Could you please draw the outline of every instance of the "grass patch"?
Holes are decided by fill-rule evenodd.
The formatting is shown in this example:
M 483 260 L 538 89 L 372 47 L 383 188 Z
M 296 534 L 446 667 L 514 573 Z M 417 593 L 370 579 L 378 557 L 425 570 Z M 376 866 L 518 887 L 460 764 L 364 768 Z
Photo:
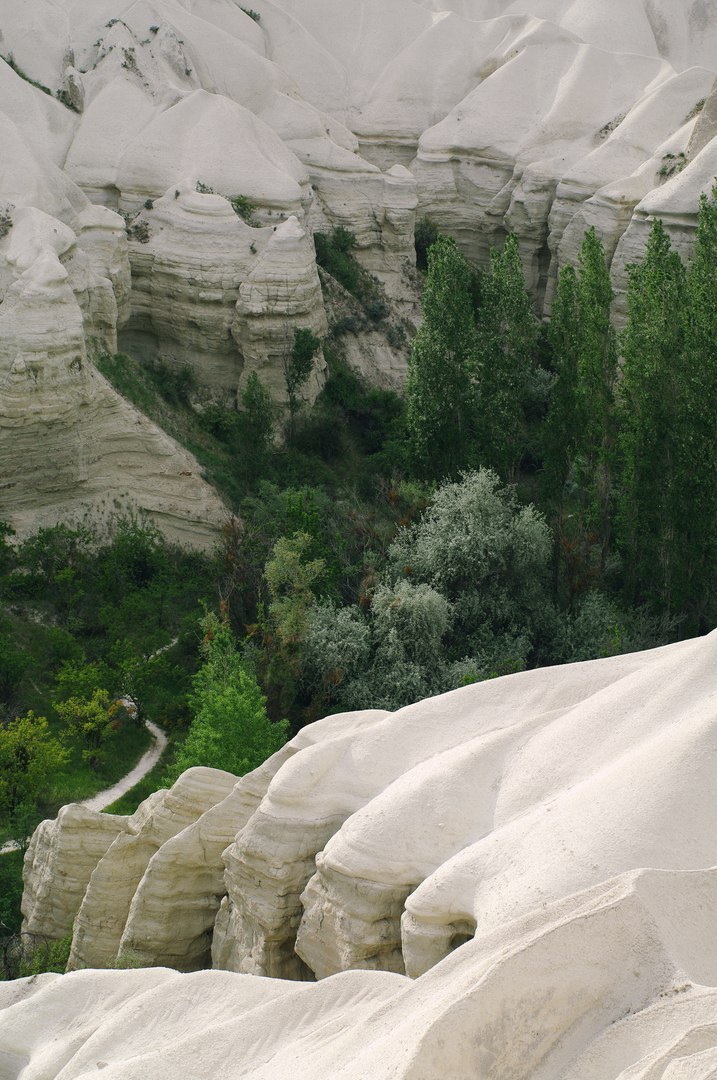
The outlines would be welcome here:
M 56 780 L 55 797 L 56 807 L 52 804 L 45 808 L 50 812 L 69 802 L 81 801 L 115 784 L 133 768 L 152 743 L 152 736 L 145 726 L 130 722 L 114 733 L 103 747 L 106 760 L 95 770 L 86 765 L 81 759 L 79 751 L 74 751 L 68 770 Z M 51 729 L 56 738 L 61 736 L 61 722 L 49 720 Z
M 104 813 L 131 815 L 143 801 L 156 791 L 169 785 L 163 780 L 168 769 L 174 762 L 176 755 L 186 736 L 186 732 L 176 733 L 170 734 L 167 746 L 161 758 L 153 768 L 142 780 L 112 804 L 104 809 Z

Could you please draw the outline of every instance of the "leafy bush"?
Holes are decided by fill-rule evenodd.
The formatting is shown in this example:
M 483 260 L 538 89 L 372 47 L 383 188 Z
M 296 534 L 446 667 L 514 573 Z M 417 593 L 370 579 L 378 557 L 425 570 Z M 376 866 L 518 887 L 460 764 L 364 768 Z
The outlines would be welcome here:
M 406 332 L 404 326 L 400 323 L 394 323 L 389 326 L 386 332 L 386 336 L 389 343 L 391 345 L 395 348 L 402 348 L 406 343 Z
M 250 200 L 247 196 L 241 195 L 236 195 L 228 199 L 236 215 L 244 220 L 247 225 L 254 226 L 257 224 L 253 214 L 257 208 L 255 203 Z
M 46 718 L 36 716 L 30 710 L 25 716 L 15 718 L 0 727 L 0 814 L 12 814 L 21 804 L 34 803 L 68 762 L 69 752 L 51 735 Z
M 308 616 L 304 647 L 305 680 L 328 706 L 339 697 L 344 684 L 356 678 L 367 666 L 371 651 L 371 634 L 368 624 L 356 608 L 338 608 L 321 602 L 310 609 Z
M 330 335 L 333 339 L 337 339 L 346 334 L 359 334 L 365 327 L 365 321 L 361 316 L 351 313 L 352 314 L 343 315 L 333 321 L 330 325 L 329 331 Z
M 690 111 L 685 118 L 684 123 L 688 123 L 697 116 L 703 109 L 706 102 L 706 98 L 704 98 L 697 101 L 693 108 Z
M 387 562 L 370 591 L 366 619 L 356 609 L 314 608 L 309 615 L 306 645 L 306 680 L 330 702 L 345 708 L 380 707 L 394 709 L 428 695 L 468 682 L 522 669 L 546 652 L 555 630 L 555 614 L 549 597 L 547 577 L 552 541 L 546 523 L 533 507 L 520 507 L 513 489 L 501 486 L 495 473 L 484 469 L 438 488 L 421 520 L 401 530 L 389 548 Z
M 187 364 L 171 364 L 159 361 L 150 368 L 150 375 L 161 395 L 168 402 L 174 404 L 188 404 L 192 395 L 197 390 L 197 381 L 194 369 Z
M 27 977 L 49 972 L 61 974 L 65 972 L 70 952 L 72 941 L 72 932 L 60 940 L 41 942 L 34 950 L 29 958 L 22 963 L 18 973 L 19 977 Z
M 23 882 L 22 875 L 24 854 L 22 850 L 14 850 L 0 856 L 0 942 L 4 933 L 16 934 L 20 929 L 22 918 L 20 908 L 23 890 Z
M 144 244 L 149 242 L 151 238 L 151 231 L 149 222 L 145 219 L 141 218 L 136 218 L 127 222 L 126 229 L 128 240 Z
M 239 194 L 232 196 L 226 196 L 235 213 L 249 225 L 256 228 L 256 222 L 253 215 L 257 208 L 255 203 L 250 200 L 247 196 Z M 195 187 L 197 192 L 203 194 L 216 194 L 215 189 L 201 181 L 197 181 Z
M 193 680 L 193 688 L 190 702 L 194 716 L 186 739 L 166 779 L 173 780 L 189 767 L 202 765 L 226 770 L 240 776 L 257 767 L 283 745 L 288 735 L 286 722 L 272 724 L 266 716 L 266 701 L 253 674 L 238 652 L 228 623 L 208 614 L 202 621 L 203 639 L 200 651 L 204 662 Z
M 333 277 L 349 292 L 356 296 L 359 286 L 359 267 L 352 253 L 356 245 L 356 236 L 343 226 L 338 226 L 329 233 L 318 232 L 314 234 L 314 239 L 317 263 Z
M 354 371 L 337 354 L 329 352 L 325 346 L 325 354 L 329 362 L 329 376 L 319 403 L 330 403 L 337 411 L 336 422 L 349 432 L 363 453 L 372 455 L 385 451 L 391 440 L 396 439 L 405 413 L 404 400 L 396 392 L 375 388 Z
M 684 152 L 680 152 L 676 155 L 668 152 L 662 157 L 662 165 L 658 171 L 658 175 L 663 178 L 669 178 L 683 170 L 687 164 L 687 159 Z

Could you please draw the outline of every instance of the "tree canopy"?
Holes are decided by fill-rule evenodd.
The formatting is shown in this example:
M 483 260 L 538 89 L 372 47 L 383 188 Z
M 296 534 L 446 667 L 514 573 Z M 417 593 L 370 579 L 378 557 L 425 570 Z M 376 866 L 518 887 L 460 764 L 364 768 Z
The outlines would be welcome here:
M 228 622 L 208 613 L 202 621 L 203 638 L 200 650 L 203 663 L 194 677 L 190 701 L 193 717 L 188 733 L 167 779 L 173 780 L 189 767 L 201 765 L 222 769 L 240 776 L 256 768 L 284 744 L 288 735 L 288 726 L 285 721 L 270 723 L 266 713 L 266 700 L 253 674 L 239 652 Z

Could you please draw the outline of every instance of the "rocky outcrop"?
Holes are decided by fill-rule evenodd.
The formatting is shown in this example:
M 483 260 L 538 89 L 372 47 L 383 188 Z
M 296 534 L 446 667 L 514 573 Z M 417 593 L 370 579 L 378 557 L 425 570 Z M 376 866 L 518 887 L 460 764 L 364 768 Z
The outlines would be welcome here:
M 195 181 L 179 183 L 134 219 L 130 232 L 143 238 L 131 243 L 132 313 L 121 335 L 122 348 L 151 362 L 156 359 L 193 368 L 201 397 L 237 404 L 237 391 L 251 371 L 257 372 L 279 402 L 286 397 L 284 365 L 293 345 L 295 328 L 307 328 L 322 336 L 327 327 L 311 240 L 294 216 L 276 226 L 250 227 L 232 209 L 228 200 L 218 195 L 197 192 Z M 312 402 L 322 385 L 322 362 L 317 361 L 315 372 L 304 392 Z
M 221 844 L 233 827 L 239 832 L 225 856 L 227 893 L 215 922 L 213 960 L 242 970 L 179 974 L 160 968 L 121 972 L 79 971 L 0 990 L 0 1059 L 16 1072 L 41 1061 L 44 1072 L 80 1078 L 99 1064 L 118 1080 L 186 1073 L 209 1080 L 231 1060 L 230 1075 L 332 1078 L 481 1076 L 519 1080 L 648 1080 L 711 1075 L 717 1066 L 717 869 L 713 686 L 717 634 L 648 652 L 518 674 L 466 687 L 397 712 L 338 715 L 306 728 L 262 768 L 235 784 L 229 775 L 194 769 L 122 828 L 91 876 L 75 931 L 74 951 L 126 923 L 119 961 L 169 960 L 176 930 L 174 958 L 188 968 L 200 960 L 216 905 Z M 56 874 L 77 847 L 76 812 L 69 807 L 56 825 L 43 823 L 29 855 L 28 898 L 40 896 L 32 875 L 47 875 L 52 836 L 57 838 Z M 314 868 L 298 904 L 296 890 Z M 294 978 L 255 978 L 269 972 Z M 289 961 L 297 925 L 296 957 Z
M 717 642 L 714 636 L 632 656 L 516 675 L 469 687 L 389 714 L 379 712 L 336 715 L 305 729 L 265 766 L 234 784 L 229 775 L 194 769 L 126 828 L 97 863 L 76 921 L 72 964 L 106 964 L 119 950 L 187 970 L 205 961 L 213 921 L 212 963 L 236 971 L 300 979 L 362 966 L 419 975 L 467 939 L 641 865 L 689 872 L 717 861 L 710 799 L 714 718 L 703 700 Z M 36 868 L 28 864 L 28 895 L 34 895 Z M 176 879 L 171 901 L 167 882 Z
M 130 828 L 130 819 L 121 816 L 96 813 L 76 803 L 62 807 L 56 819 L 43 821 L 35 831 L 25 856 L 25 888 L 22 900 L 23 932 L 40 935 L 58 941 L 69 933 L 84 896 L 91 874 L 117 836 Z
M 18 211 L 38 210 L 60 223 L 50 245 L 82 314 L 83 351 L 67 294 L 51 351 L 23 341 L 11 314 L 28 267 L 7 260 L 7 239 L 0 238 L 0 290 L 3 330 L 14 363 L 39 368 L 33 357 L 55 350 L 65 366 L 96 346 L 114 350 L 117 342 L 144 361 L 193 366 L 203 399 L 233 406 L 249 372 L 257 372 L 280 403 L 286 398 L 284 366 L 296 327 L 324 334 L 328 323 L 309 234 L 341 225 L 355 234 L 358 261 L 383 283 L 393 309 L 393 340 L 360 321 L 342 345 L 348 362 L 380 386 L 402 387 L 407 355 L 401 334 L 415 324 L 413 232 L 416 214 L 428 216 L 480 265 L 509 232 L 516 232 L 537 310 L 549 314 L 560 265 L 575 262 L 585 228 L 594 225 L 614 263 L 617 318 L 624 314 L 625 266 L 641 256 L 652 217 L 659 212 L 682 253 L 691 252 L 699 195 L 713 184 L 717 16 L 692 0 L 631 0 L 597 8 L 588 0 L 532 0 L 499 5 L 495 0 L 458 0 L 442 11 L 430 0 L 366 0 L 333 8 L 319 0 L 297 7 L 286 0 L 256 0 L 255 19 L 229 0 L 120 3 L 111 9 L 41 3 L 42 19 L 31 31 L 20 9 L 4 18 L 0 78 L 0 231 L 27 232 Z M 31 384 L 15 381 L 7 399 L 64 435 L 49 447 L 60 462 L 51 501 L 35 461 L 37 517 L 27 519 L 15 496 L 27 483 L 21 440 L 0 451 L 12 497 L 8 513 L 22 530 L 57 516 L 107 515 L 109 506 L 145 508 L 172 536 L 207 544 L 221 513 L 190 459 L 133 413 L 121 422 L 137 436 L 117 449 L 116 421 L 123 408 L 106 386 L 87 377 L 66 380 L 54 412 Z M 41 289 L 23 290 L 22 320 L 39 326 L 49 303 Z M 324 378 L 319 360 L 304 392 L 314 400 Z M 244 214 L 253 205 L 251 225 L 241 220 L 225 200 L 239 196 Z M 128 244 L 124 238 L 114 209 L 128 217 Z M 122 485 L 112 466 L 124 452 Z M 147 466 L 148 453 L 161 457 L 159 470 Z M 109 432 L 93 416 L 99 408 L 109 421 Z
M 133 896 L 118 950 L 119 962 L 129 958 L 143 966 L 170 966 L 181 971 L 191 971 L 211 966 L 211 943 L 217 911 L 225 893 L 223 852 L 256 809 L 276 771 L 296 751 L 289 744 L 259 768 L 241 779 L 229 794 L 191 824 L 160 845 L 149 861 Z M 171 880 L 172 886 L 169 898 L 166 885 Z
M 717 174 L 717 140 L 712 140 L 681 170 L 677 170 L 660 188 L 650 191 L 637 205 L 628 226 L 618 242 L 613 263 L 613 276 L 617 295 L 615 304 L 619 315 L 626 310 L 627 267 L 642 257 L 653 220 L 660 217 L 669 233 L 673 245 L 686 262 L 693 253 L 697 223 L 696 210 L 701 194 L 713 191 Z
M 110 966 L 116 959 L 134 895 L 153 855 L 169 840 L 184 829 L 227 795 L 236 781 L 232 774 L 203 768 L 193 768 L 184 773 L 171 789 L 164 791 L 148 805 L 141 808 L 123 831 L 118 834 L 94 868 L 74 923 L 72 946 L 68 965 L 69 969 Z M 31 865 L 28 876 L 34 876 L 34 869 Z
M 295 328 L 304 327 L 323 337 L 327 327 L 320 286 L 311 243 L 297 219 L 293 217 L 273 227 L 256 259 L 241 283 L 231 328 L 232 336 L 244 357 L 243 382 L 252 371 L 257 373 L 277 401 L 286 401 L 286 381 L 285 368 L 293 348 Z M 303 391 L 309 402 L 314 400 L 324 382 L 324 363 L 322 358 L 315 360 L 314 369 Z
M 3 514 L 21 536 L 58 520 L 106 522 L 119 513 L 146 513 L 173 539 L 204 547 L 214 546 L 225 514 L 222 504 L 203 479 L 196 461 L 120 397 L 95 370 L 91 356 L 98 350 L 116 351 L 118 327 L 129 312 L 130 272 L 123 220 L 105 207 L 93 206 L 78 188 L 15 125 L 0 117 L 7 154 L 3 159 L 1 191 L 7 193 L 0 239 L 0 468 Z
M 7 112 L 27 132 L 40 127 L 52 143 L 53 159 L 95 201 L 133 213 L 190 175 L 225 196 L 243 195 L 256 204 L 257 219 L 266 225 L 293 215 L 313 229 L 342 224 L 357 234 L 359 258 L 398 296 L 402 261 L 412 258 L 413 209 L 429 215 L 480 263 L 509 230 L 518 232 L 530 285 L 548 310 L 559 263 L 572 257 L 576 234 L 584 225 L 582 206 L 594 198 L 613 252 L 636 204 L 660 184 L 660 157 L 670 153 L 691 160 L 714 138 L 711 97 L 717 24 L 712 12 L 687 0 L 670 5 L 639 0 L 598 10 L 587 1 L 537 0 L 499 5 L 491 0 L 458 0 L 441 13 L 429 2 L 363 0 L 348 12 L 318 3 L 296 9 L 284 0 L 260 0 L 254 20 L 231 4 L 120 4 L 114 17 L 78 9 L 50 13 L 31 50 L 22 17 L 7 19 L 4 47 L 30 76 L 61 94 L 65 109 L 5 69 Z M 214 355 L 211 334 L 204 352 Z

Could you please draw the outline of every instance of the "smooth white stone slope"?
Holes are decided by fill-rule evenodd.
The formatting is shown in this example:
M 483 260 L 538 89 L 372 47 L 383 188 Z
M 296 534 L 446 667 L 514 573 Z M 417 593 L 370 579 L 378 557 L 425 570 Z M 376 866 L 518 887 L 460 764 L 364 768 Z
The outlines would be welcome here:
M 235 784 L 227 774 L 195 769 L 127 821 L 113 819 L 117 837 L 104 855 L 105 837 L 76 921 L 71 963 L 109 963 L 119 947 L 120 959 L 191 968 L 205 961 L 214 919 L 213 964 L 234 969 L 179 976 L 168 972 L 83 973 L 0 991 L 0 1062 L 28 1076 L 84 1077 L 98 1060 L 109 1077 L 236 1077 L 405 1078 L 482 1077 L 492 1080 L 640 1080 L 710 1077 L 717 1066 L 717 716 L 714 684 L 716 633 L 643 653 L 513 675 L 470 686 L 390 714 L 375 712 L 332 716 L 307 728 L 261 768 Z M 26 912 L 37 932 L 60 933 L 58 915 L 42 886 L 81 843 L 81 823 L 66 809 L 55 826 L 45 822 L 33 842 L 26 870 Z M 85 864 L 67 879 L 65 910 L 90 875 Z

